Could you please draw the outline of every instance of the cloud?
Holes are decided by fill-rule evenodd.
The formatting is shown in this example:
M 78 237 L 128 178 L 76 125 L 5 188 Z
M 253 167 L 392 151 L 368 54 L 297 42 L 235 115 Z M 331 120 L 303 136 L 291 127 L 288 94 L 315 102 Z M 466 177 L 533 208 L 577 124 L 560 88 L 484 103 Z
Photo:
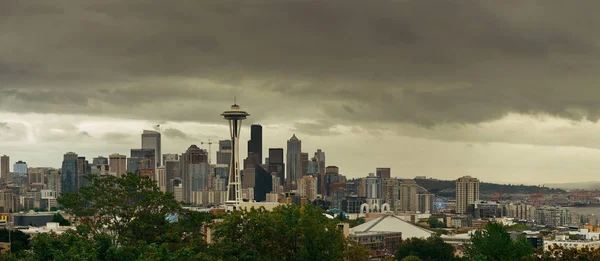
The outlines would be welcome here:
M 597 31 L 600 19 L 594 12 L 600 5 L 598 1 L 586 1 L 574 5 L 559 1 L 436 1 L 430 0 L 382 1 L 375 4 L 362 1 L 268 1 L 260 5 L 235 1 L 207 1 L 172 4 L 157 0 L 134 3 L 127 1 L 96 2 L 65 0 L 58 3 L 12 1 L 4 4 L 0 18 L 0 111 L 15 112 L 68 113 L 106 115 L 154 121 L 188 121 L 217 122 L 233 96 L 259 121 L 282 121 L 290 124 L 298 120 L 326 120 L 338 124 L 366 126 L 381 123 L 406 123 L 429 127 L 445 124 L 474 124 L 497 120 L 511 113 L 532 115 L 547 114 L 568 119 L 597 121 L 600 115 L 600 89 L 596 88 L 600 37 L 589 32 Z
M 107 140 L 116 141 L 120 141 L 128 139 L 132 137 L 132 135 L 127 133 L 110 132 L 103 134 L 103 139 Z
M 0 122 L 0 130 L 11 130 L 11 129 L 7 122 Z
M 185 133 L 177 129 L 173 128 L 167 128 L 163 133 L 167 138 L 180 139 L 188 139 L 188 135 Z

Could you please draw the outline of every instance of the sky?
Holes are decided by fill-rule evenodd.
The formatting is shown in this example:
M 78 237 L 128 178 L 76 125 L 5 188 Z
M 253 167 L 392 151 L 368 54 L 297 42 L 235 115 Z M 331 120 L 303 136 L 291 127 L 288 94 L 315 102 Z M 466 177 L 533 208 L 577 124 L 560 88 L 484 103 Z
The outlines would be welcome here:
M 228 138 L 228 125 L 220 116 L 234 100 L 250 114 L 241 135 L 241 155 L 244 159 L 250 124 L 263 124 L 265 156 L 269 147 L 284 147 L 293 133 L 302 141 L 303 151 L 313 154 L 319 148 L 325 151 L 328 165 L 336 165 L 347 177 L 362 177 L 380 167 L 392 167 L 392 177 L 411 178 L 417 175 L 450 180 L 467 174 L 488 182 L 537 184 L 600 180 L 600 87 L 600 68 L 599 1 L 512 0 L 504 1 L 465 0 L 461 1 L 413 0 L 345 1 L 271 1 L 53 0 L 0 0 L 0 154 L 10 155 L 11 163 L 22 159 L 32 166 L 60 167 L 62 155 L 70 150 L 89 158 L 116 153 L 129 154 L 130 148 L 140 148 L 142 130 L 159 126 L 163 136 L 163 153 L 183 153 L 192 143 L 208 150 L 205 142 Z

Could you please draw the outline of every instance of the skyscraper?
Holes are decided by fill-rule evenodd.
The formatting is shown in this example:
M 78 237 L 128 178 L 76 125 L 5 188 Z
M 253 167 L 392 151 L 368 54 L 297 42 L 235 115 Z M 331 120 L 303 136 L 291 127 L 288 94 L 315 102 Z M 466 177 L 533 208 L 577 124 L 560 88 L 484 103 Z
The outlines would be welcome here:
M 180 164 L 181 164 L 180 168 L 182 176 L 182 196 L 184 202 L 191 202 L 191 194 L 193 190 L 200 190 L 201 184 L 201 174 L 206 172 L 200 169 L 208 167 L 208 154 L 206 150 L 201 149 L 195 145 L 191 145 L 181 157 Z
M 230 158 L 231 160 L 232 145 L 231 140 L 220 140 L 219 143 L 219 149 L 217 152 L 217 164 L 229 164 Z
M 115 176 L 119 176 L 127 173 L 127 156 L 116 153 L 109 155 L 109 164 L 110 174 Z
M 401 182 L 400 187 L 400 194 L 401 203 L 400 210 L 405 211 L 417 211 L 418 197 L 417 199 L 418 186 L 414 180 L 410 179 L 406 179 Z
M 161 134 L 158 132 L 150 130 L 144 130 L 142 136 L 142 149 L 154 149 L 155 161 L 155 165 L 157 166 L 161 166 Z
M 319 181 L 319 186 L 318 188 L 319 194 L 323 194 L 323 191 L 327 191 L 326 190 L 324 182 L 325 180 L 324 174 L 325 176 L 325 166 L 326 168 L 325 153 L 320 149 L 318 149 L 316 153 L 315 151 L 314 158 L 316 161 L 317 173 Z
M 8 181 L 8 176 L 10 171 L 9 160 L 9 156 L 4 155 L 0 157 L 0 178 L 6 180 L 4 181 Z
M 64 155 L 62 166 L 61 183 L 62 193 L 77 193 L 79 184 L 78 179 L 78 155 L 73 152 L 69 152 Z
M 230 204 L 238 203 L 242 199 L 241 190 L 241 184 L 239 160 L 239 136 L 241 129 L 242 121 L 250 115 L 245 111 L 241 111 L 239 105 L 235 104 L 231 106 L 230 110 L 220 114 L 229 122 L 230 134 L 232 142 L 232 151 L 230 163 L 227 198 L 226 202 Z
M 251 138 L 248 142 L 248 154 L 249 156 L 252 152 L 256 154 L 258 158 L 258 163 L 256 164 L 262 164 L 263 160 L 262 135 L 262 126 L 257 124 L 252 124 L 250 130 L 251 128 Z
M 92 163 L 91 170 L 91 174 L 102 176 L 104 176 L 109 175 L 110 167 L 109 163 L 109 159 L 105 157 L 99 156 L 100 157 L 93 158 Z
M 301 175 L 304 176 L 308 175 L 309 160 L 308 153 L 301 153 L 302 170 Z
M 21 161 L 17 161 L 13 166 L 13 173 L 18 174 L 22 174 L 26 175 L 27 174 L 27 170 L 28 166 L 26 162 Z
M 459 178 L 456 182 L 456 214 L 466 214 L 468 205 L 473 203 L 479 199 L 479 180 L 470 176 L 466 176 Z
M 378 178 L 385 179 L 390 179 L 391 177 L 391 168 L 377 168 L 376 170 L 376 174 Z
M 297 181 L 302 175 L 301 141 L 294 134 L 291 138 L 287 143 L 287 177 L 286 179 L 288 188 L 293 189 L 296 185 Z
M 279 178 L 280 184 L 280 185 L 284 185 L 285 183 L 285 165 L 283 160 L 284 156 L 283 157 L 284 153 L 283 148 L 270 148 L 269 151 L 269 167 L 268 171 L 271 173 L 276 173 Z
M 22 161 L 18 161 L 13 165 L 13 169 L 12 182 L 13 183 L 19 186 L 25 185 L 27 182 L 27 176 L 28 170 L 27 163 Z

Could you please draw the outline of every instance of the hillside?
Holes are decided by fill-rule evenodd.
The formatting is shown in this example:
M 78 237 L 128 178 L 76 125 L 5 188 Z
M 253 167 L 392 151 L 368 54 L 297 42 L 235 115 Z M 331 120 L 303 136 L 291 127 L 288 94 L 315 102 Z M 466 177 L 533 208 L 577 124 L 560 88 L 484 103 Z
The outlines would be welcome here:
M 487 183 L 482 182 L 480 185 L 480 194 L 482 198 L 490 197 L 497 194 L 502 190 L 504 194 L 533 194 L 537 192 L 538 188 L 542 190 L 544 194 L 557 193 L 567 193 L 564 190 L 555 188 L 546 188 L 548 187 L 539 188 L 538 186 L 526 185 L 503 184 Z M 414 179 L 418 184 L 422 186 L 430 192 L 438 196 L 454 198 L 456 190 L 456 184 L 454 180 L 423 179 Z

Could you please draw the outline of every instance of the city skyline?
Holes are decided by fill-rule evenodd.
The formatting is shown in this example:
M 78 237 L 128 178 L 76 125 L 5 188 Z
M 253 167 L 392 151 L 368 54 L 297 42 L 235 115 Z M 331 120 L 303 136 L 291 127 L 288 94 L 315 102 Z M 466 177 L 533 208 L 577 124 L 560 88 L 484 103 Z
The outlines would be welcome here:
M 126 1 L 101 4 L 72 1 L 67 9 L 40 2 L 26 6 L 13 0 L 0 10 L 0 36 L 0 154 L 10 156 L 10 166 L 20 160 L 37 167 L 61 167 L 63 155 L 71 151 L 89 159 L 116 153 L 128 155 L 131 148 L 139 148 L 139 133 L 157 126 L 162 134 L 162 153 L 182 153 L 192 144 L 200 145 L 202 141 L 227 139 L 228 127 L 218 115 L 234 96 L 254 116 L 243 126 L 239 159 L 245 159 L 251 124 L 263 125 L 263 162 L 269 148 L 285 148 L 287 139 L 294 133 L 302 140 L 303 151 L 311 156 L 319 148 L 327 153 L 327 165 L 336 165 L 349 178 L 362 177 L 380 167 L 390 167 L 393 177 L 411 178 L 421 176 L 452 180 L 467 175 L 489 182 L 536 184 L 600 180 L 600 140 L 594 138 L 600 132 L 597 79 L 599 37 L 592 34 L 599 19 L 593 12 L 600 3 L 592 2 L 569 5 L 548 1 L 531 3 L 487 2 L 391 1 L 377 5 L 352 2 L 339 9 L 339 1 L 304 1 L 291 5 L 263 4 L 191 3 L 165 6 L 163 1 L 147 1 L 144 6 L 124 8 Z M 196 15 L 170 17 L 177 11 Z M 123 10 L 140 10 L 130 14 Z

